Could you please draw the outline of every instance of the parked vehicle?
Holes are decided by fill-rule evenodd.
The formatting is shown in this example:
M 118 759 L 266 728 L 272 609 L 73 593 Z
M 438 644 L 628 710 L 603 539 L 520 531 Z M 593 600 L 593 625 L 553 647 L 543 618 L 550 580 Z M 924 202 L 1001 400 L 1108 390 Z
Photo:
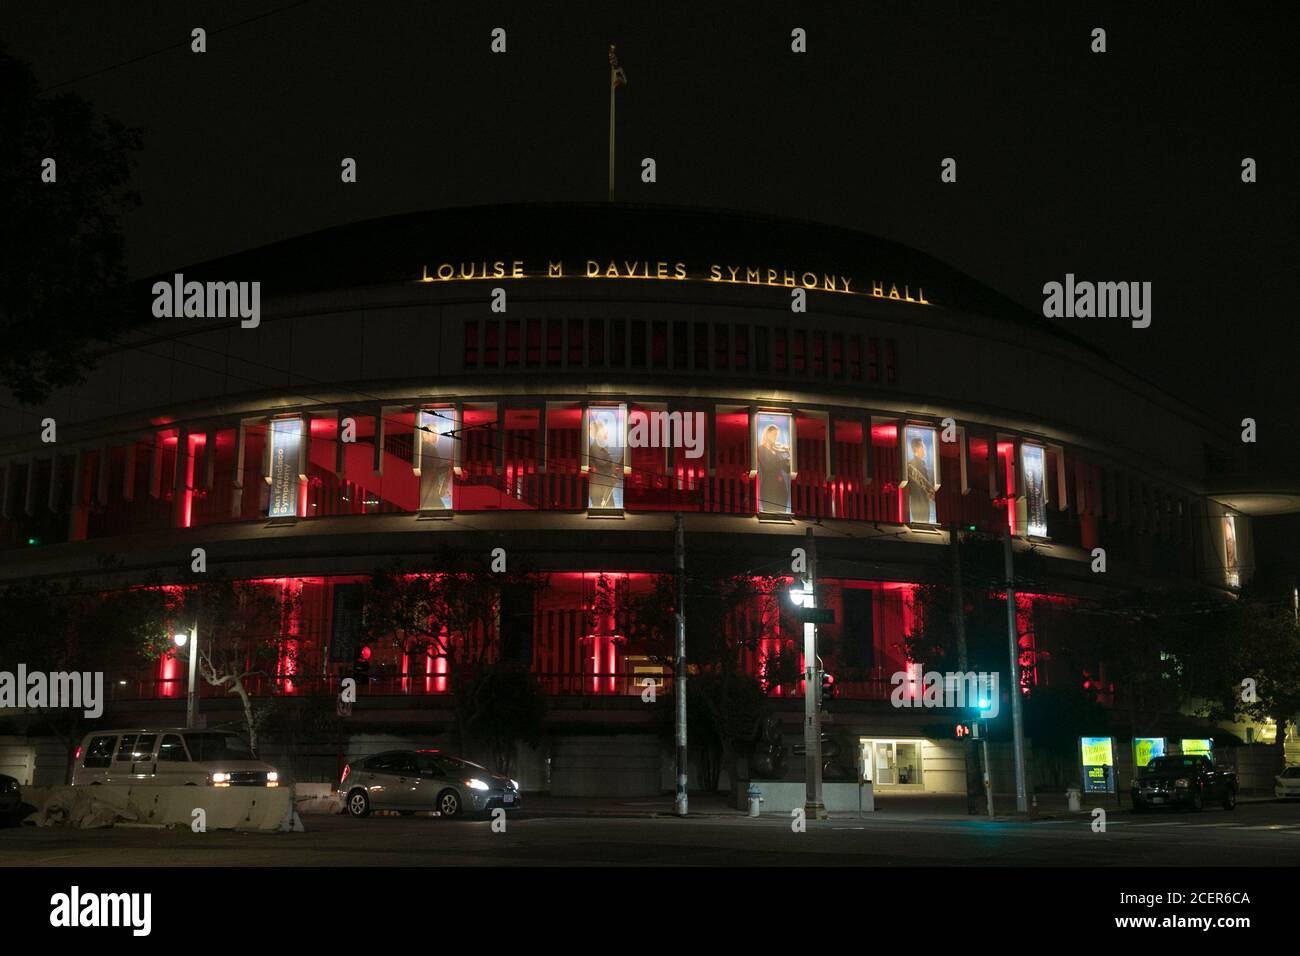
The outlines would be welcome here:
M 74 758 L 73 785 L 125 784 L 277 787 L 280 777 L 274 767 L 260 760 L 242 737 L 229 731 L 164 728 L 159 729 L 95 731 L 85 737 Z
M 0 826 L 7 826 L 18 822 L 17 817 L 22 803 L 20 783 L 17 779 L 8 775 L 0 774 Z
M 420 811 L 434 811 L 444 818 L 487 813 L 496 808 L 515 810 L 521 805 L 518 783 L 470 761 L 435 750 L 403 750 L 384 752 L 350 762 L 344 768 L 337 789 L 349 814 L 357 818 L 367 817 L 373 810 L 395 810 L 405 815 Z
M 1287 767 L 1275 777 L 1275 796 L 1280 799 L 1300 798 L 1300 765 Z
M 1235 809 L 1237 797 L 1237 779 L 1234 771 L 1217 768 L 1204 754 L 1154 757 L 1147 766 L 1141 770 L 1131 789 L 1132 806 L 1135 812 L 1142 812 L 1152 807 L 1169 806 L 1200 811 L 1206 803 L 1218 801 L 1227 810 Z

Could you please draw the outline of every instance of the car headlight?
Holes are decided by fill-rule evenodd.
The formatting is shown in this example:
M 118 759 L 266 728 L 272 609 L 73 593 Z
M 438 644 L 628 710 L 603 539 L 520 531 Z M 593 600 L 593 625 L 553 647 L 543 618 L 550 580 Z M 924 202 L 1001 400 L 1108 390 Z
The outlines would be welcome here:
M 517 781 L 511 778 L 510 782 L 511 788 L 515 790 L 519 790 L 519 785 Z
M 1185 788 L 1189 787 L 1190 783 L 1189 778 L 1178 778 L 1175 782 L 1175 787 L 1180 788 Z
M 268 771 L 266 778 L 266 787 L 271 788 L 278 787 L 278 772 L 274 771 Z
M 466 786 L 474 790 L 485 791 L 490 789 L 487 783 L 480 779 L 475 778 L 464 781 L 465 785 Z
M 224 787 L 230 787 L 231 775 L 225 772 L 214 772 L 211 776 L 211 781 L 213 786 Z

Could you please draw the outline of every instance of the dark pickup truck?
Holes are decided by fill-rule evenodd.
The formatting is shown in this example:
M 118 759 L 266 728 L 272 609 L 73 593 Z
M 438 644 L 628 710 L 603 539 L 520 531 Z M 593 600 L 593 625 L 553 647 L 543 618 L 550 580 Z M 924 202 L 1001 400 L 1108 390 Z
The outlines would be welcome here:
M 1237 781 L 1235 772 L 1217 768 L 1205 755 L 1157 756 L 1140 771 L 1131 788 L 1132 805 L 1135 812 L 1141 812 L 1153 807 L 1171 806 L 1200 811 L 1207 802 L 1219 801 L 1225 810 L 1235 809 L 1237 797 Z

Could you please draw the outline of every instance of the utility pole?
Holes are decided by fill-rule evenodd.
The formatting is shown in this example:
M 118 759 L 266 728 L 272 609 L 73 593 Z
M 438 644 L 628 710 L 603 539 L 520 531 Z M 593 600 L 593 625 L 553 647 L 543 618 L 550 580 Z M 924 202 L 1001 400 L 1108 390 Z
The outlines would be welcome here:
M 958 527 L 955 522 L 950 524 L 950 543 L 952 551 L 952 582 L 953 622 L 956 638 L 958 657 L 958 669 L 964 675 L 968 669 L 968 654 L 964 621 L 964 592 Z M 978 771 L 980 751 L 969 737 L 963 743 L 963 753 L 965 770 L 968 813 L 976 813 L 976 798 L 972 785 L 974 776 L 981 776 L 987 799 L 989 816 L 993 816 L 993 803 L 990 776 L 987 769 L 987 735 L 984 735 L 985 772 L 981 775 Z M 972 765 L 977 774 L 972 774 Z
M 609 138 L 609 173 L 608 196 L 610 203 L 614 198 L 615 168 L 615 93 L 618 88 L 627 84 L 626 74 L 619 62 L 614 44 L 610 44 L 608 56 L 611 71 L 610 76 Z
M 675 561 L 677 581 L 675 624 L 676 634 L 674 668 L 675 727 L 676 749 L 676 789 L 674 805 L 674 814 L 683 818 L 688 812 L 687 689 L 685 610 L 686 579 L 685 572 L 685 543 L 683 515 L 679 512 L 675 516 Z
M 821 683 L 821 677 L 817 663 L 817 625 L 807 621 L 804 625 L 804 639 L 805 721 L 804 732 L 806 792 L 805 815 L 814 819 L 826 819 L 822 788 L 821 733 L 820 709 L 818 705 Z M 807 526 L 805 535 L 807 567 L 803 606 L 806 611 L 816 607 L 815 591 L 817 578 L 816 565 L 816 544 L 812 528 Z
M 199 654 L 197 630 L 197 622 L 190 632 L 188 670 L 187 725 L 188 729 L 197 729 L 198 703 L 197 668 Z
M 609 155 L 608 178 L 608 200 L 612 203 L 614 196 L 615 166 L 615 96 L 616 84 L 611 78 L 609 106 Z M 611 44 L 610 56 L 614 58 L 614 49 Z
M 1012 543 L 1010 529 L 1006 528 L 1004 532 L 1004 568 L 1006 579 L 1006 590 L 1010 675 L 1011 679 L 1009 693 L 1012 711 L 1017 813 L 1028 814 L 1022 705 L 1021 698 L 1021 675 L 1019 661 L 1019 646 L 1017 625 Z

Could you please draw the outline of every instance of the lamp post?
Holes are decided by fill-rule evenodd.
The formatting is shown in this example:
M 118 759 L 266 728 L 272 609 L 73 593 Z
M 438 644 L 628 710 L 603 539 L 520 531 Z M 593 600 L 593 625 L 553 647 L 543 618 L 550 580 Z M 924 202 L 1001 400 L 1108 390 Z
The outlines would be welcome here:
M 824 819 L 826 815 L 823 799 L 821 755 L 821 721 L 818 701 L 821 677 L 817 652 L 817 625 L 806 617 L 804 624 L 804 660 L 805 706 L 804 734 L 806 791 L 805 796 L 805 813 L 815 819 Z M 807 528 L 805 537 L 807 569 L 802 590 L 792 590 L 791 596 L 795 603 L 805 609 L 809 618 L 816 605 L 815 595 L 816 583 L 816 544 L 811 528 Z
M 198 645 L 196 624 L 188 633 L 182 632 L 176 633 L 173 638 L 174 642 L 178 648 L 183 648 L 189 645 L 188 658 L 188 681 L 186 729 L 196 729 L 198 712 L 197 677 Z

